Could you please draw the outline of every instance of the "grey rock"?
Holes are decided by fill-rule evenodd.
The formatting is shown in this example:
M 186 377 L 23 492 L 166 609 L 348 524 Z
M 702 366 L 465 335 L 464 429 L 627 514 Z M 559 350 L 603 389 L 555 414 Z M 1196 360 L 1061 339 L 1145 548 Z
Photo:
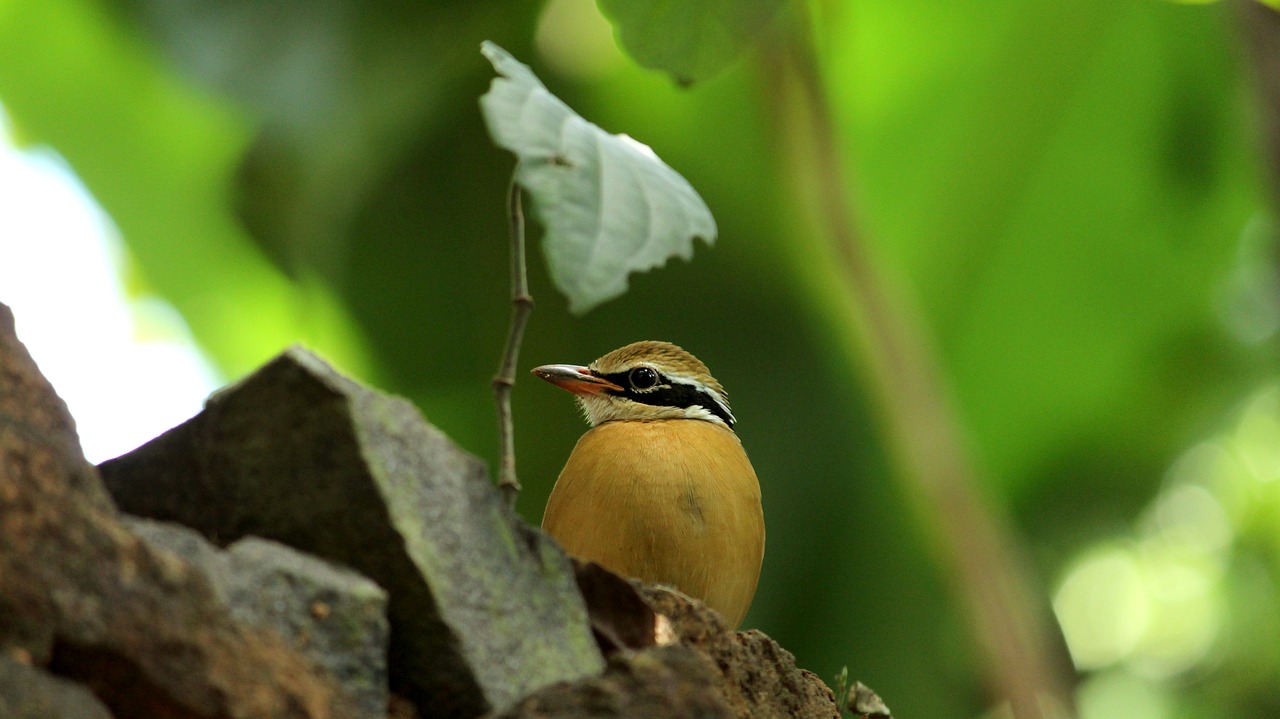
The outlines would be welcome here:
M 5 657 L 0 657 L 0 719 L 111 719 L 111 714 L 103 704 L 85 687 L 50 674 L 46 671 Z
M 385 615 L 386 595 L 375 583 L 353 571 L 305 554 L 277 542 L 250 536 L 236 542 L 223 552 L 197 532 L 180 525 L 133 517 L 123 518 L 129 529 L 152 545 L 174 552 L 207 576 L 217 595 L 227 606 L 232 617 L 243 624 L 276 633 L 302 655 L 337 680 L 363 717 L 385 717 L 388 700 L 386 655 L 389 629 Z
M 223 586 L 234 616 L 245 622 L 274 629 L 338 680 L 360 708 L 373 717 L 384 717 L 387 712 L 389 623 L 386 616 L 387 595 L 377 584 L 353 571 L 307 555 L 279 543 L 251 536 L 233 543 L 227 551 L 231 567 Z
M 240 383 L 211 397 L 203 413 L 129 454 L 100 466 L 111 495 L 126 512 L 191 525 L 216 543 L 226 543 L 253 533 L 354 568 L 379 584 L 389 595 L 392 685 L 429 716 L 475 716 L 510 704 L 542 686 L 598 674 L 604 666 L 567 558 L 550 540 L 525 525 L 507 506 L 490 481 L 483 464 L 424 421 L 412 403 L 361 387 L 308 352 L 294 347 Z

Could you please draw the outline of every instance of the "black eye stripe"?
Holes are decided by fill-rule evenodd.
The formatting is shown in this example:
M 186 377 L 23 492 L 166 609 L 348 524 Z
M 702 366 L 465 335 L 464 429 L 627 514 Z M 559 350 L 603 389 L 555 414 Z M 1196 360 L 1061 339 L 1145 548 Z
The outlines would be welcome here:
M 654 388 L 641 392 L 631 389 L 628 377 L 629 373 L 616 373 L 599 376 L 627 389 L 620 392 L 609 390 L 608 394 L 627 398 L 638 403 L 654 406 L 660 406 L 684 409 L 695 406 L 701 407 L 720 419 L 731 429 L 735 423 L 733 418 L 725 409 L 708 391 L 689 384 L 670 382 L 664 375 L 658 374 L 658 383 Z

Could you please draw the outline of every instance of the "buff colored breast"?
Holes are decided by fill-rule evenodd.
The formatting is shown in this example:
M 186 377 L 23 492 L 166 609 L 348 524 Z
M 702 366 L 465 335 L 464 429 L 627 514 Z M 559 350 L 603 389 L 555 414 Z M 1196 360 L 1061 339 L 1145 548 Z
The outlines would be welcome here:
M 764 548 L 764 524 L 758 479 L 735 433 L 718 423 L 689 419 L 607 421 L 589 430 L 577 443 L 550 496 L 541 525 L 572 555 L 596 562 L 620 574 L 675 586 L 719 611 L 733 628 L 739 625 L 749 609 L 758 582 Z

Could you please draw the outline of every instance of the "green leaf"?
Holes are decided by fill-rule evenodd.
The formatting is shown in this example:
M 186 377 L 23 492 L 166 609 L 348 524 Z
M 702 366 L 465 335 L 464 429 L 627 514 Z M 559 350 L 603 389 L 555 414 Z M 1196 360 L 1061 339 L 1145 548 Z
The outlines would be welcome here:
M 618 41 L 640 65 L 669 73 L 678 83 L 685 85 L 708 78 L 726 67 L 754 42 L 757 36 L 782 6 L 782 0 L 666 0 L 655 2 L 638 2 L 634 0 L 598 0 L 599 9 L 613 23 Z
M 612 135 L 580 117 L 547 90 L 531 70 L 492 42 L 485 42 L 481 49 L 500 75 L 480 101 L 491 136 L 499 146 L 516 154 L 519 161 L 515 180 L 532 195 L 535 212 L 547 231 L 543 245 L 553 282 L 570 300 L 570 310 L 578 315 L 626 292 L 628 274 L 661 266 L 671 257 L 692 258 L 694 237 L 713 243 L 717 226 L 706 204 L 686 180 L 657 157 L 650 148 L 625 135 Z

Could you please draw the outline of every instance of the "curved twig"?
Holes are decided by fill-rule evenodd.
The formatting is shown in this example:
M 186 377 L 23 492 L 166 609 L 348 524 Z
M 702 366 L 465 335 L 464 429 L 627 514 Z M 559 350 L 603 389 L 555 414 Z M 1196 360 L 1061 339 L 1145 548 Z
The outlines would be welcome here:
M 511 247 L 510 270 L 513 306 L 507 340 L 498 371 L 492 382 L 498 414 L 500 439 L 500 462 L 498 476 L 498 486 L 505 496 L 510 506 L 514 507 L 521 486 L 517 477 L 511 404 L 511 394 L 515 381 L 515 370 L 525 328 L 534 305 L 528 289 L 525 253 L 525 230 L 520 187 L 513 174 L 508 193 L 508 216 Z

